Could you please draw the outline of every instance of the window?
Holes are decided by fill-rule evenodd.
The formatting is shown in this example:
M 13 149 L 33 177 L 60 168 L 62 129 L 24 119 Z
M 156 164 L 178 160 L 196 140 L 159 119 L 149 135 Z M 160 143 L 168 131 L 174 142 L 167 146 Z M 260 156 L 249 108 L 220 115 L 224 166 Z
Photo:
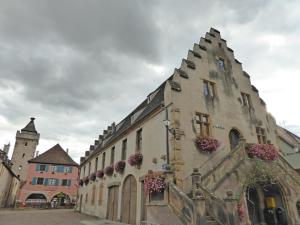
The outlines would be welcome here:
M 260 144 L 266 144 L 266 140 L 265 129 L 264 129 L 260 127 L 256 127 L 256 131 L 259 145 Z
M 46 171 L 46 165 L 40 165 L 39 167 L 39 171 Z
M 204 94 L 205 96 L 209 96 L 213 98 L 215 95 L 215 83 L 205 80 L 203 82 L 203 86 Z
M 95 160 L 95 174 L 97 172 L 98 164 L 98 156 Z
M 251 103 L 251 99 L 250 95 L 245 93 L 241 92 L 242 100 L 242 105 L 249 108 L 253 105 Z
M 25 141 L 24 146 L 28 146 L 28 143 L 26 142 Z
M 225 70 L 225 63 L 224 59 L 220 58 L 217 59 L 217 64 L 220 70 Z
M 86 164 L 83 169 L 83 178 L 85 176 L 86 166 Z
M 115 147 L 112 147 L 111 151 L 111 155 L 110 162 L 111 165 L 114 164 L 114 159 L 115 151 Z
M 44 178 L 37 178 L 36 184 L 39 185 L 43 185 L 44 181 Z
M 91 201 L 91 205 L 94 205 L 95 201 L 95 196 L 96 186 L 94 185 L 92 189 L 92 194 Z
M 24 152 L 22 155 L 22 158 L 24 158 L 25 154 Z
M 72 167 L 67 166 L 65 167 L 64 168 L 64 172 L 67 173 L 71 173 L 72 171 Z
M 139 129 L 136 134 L 136 150 L 139 151 L 142 149 L 142 129 Z
M 99 187 L 99 192 L 98 201 L 98 205 L 102 205 L 103 201 L 103 183 L 101 183 Z
M 64 186 L 68 186 L 68 180 L 67 179 L 63 179 L 61 185 Z
M 124 139 L 122 142 L 122 147 L 121 160 L 126 160 L 126 156 L 127 146 L 127 139 Z
M 88 175 L 90 175 L 91 169 L 91 162 L 89 162 L 88 167 Z
M 199 126 L 199 132 L 201 136 L 210 136 L 210 130 L 209 115 L 200 113 L 196 113 L 196 122 Z
M 88 194 L 86 192 L 85 199 L 85 203 L 89 202 L 88 201 Z
M 106 154 L 105 151 L 102 155 L 102 171 L 104 169 L 105 165 L 105 160 Z

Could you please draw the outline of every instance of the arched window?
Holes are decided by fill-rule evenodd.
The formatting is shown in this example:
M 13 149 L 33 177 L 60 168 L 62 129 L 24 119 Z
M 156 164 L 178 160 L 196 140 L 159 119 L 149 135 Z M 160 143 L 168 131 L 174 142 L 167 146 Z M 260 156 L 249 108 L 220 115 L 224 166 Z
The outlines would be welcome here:
M 231 129 L 229 133 L 230 146 L 232 150 L 233 149 L 238 145 L 239 141 L 240 138 L 242 137 L 240 133 L 237 129 Z

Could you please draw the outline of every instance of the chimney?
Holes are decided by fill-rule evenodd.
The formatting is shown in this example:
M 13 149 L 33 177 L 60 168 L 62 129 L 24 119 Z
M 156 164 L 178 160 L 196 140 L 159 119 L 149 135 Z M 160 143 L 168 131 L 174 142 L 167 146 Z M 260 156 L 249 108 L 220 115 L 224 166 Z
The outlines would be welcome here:
M 116 129 L 116 125 L 114 121 L 111 125 L 112 133 L 114 133 Z
M 67 147 L 66 152 L 68 155 L 69 150 Z
M 39 155 L 39 151 L 36 151 L 36 153 L 35 157 L 37 157 Z

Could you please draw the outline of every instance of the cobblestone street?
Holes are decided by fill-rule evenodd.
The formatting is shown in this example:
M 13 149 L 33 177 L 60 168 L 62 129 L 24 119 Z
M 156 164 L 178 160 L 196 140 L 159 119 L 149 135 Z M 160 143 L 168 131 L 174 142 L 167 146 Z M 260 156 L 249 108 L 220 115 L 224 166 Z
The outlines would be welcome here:
M 117 225 L 122 223 L 116 223 L 102 219 L 97 218 L 84 215 L 77 213 L 72 210 L 66 209 L 60 209 L 56 210 L 0 210 L 0 225 Z

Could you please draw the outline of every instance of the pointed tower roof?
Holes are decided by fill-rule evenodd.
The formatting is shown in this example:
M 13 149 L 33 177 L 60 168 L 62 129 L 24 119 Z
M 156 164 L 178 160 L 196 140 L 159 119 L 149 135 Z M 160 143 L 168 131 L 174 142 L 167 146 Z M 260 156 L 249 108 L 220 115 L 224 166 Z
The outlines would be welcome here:
M 28 161 L 30 163 L 39 163 L 52 164 L 63 165 L 78 166 L 78 165 L 66 152 L 59 144 L 57 144 L 45 152 L 38 156 Z
M 34 133 L 38 134 L 37 133 L 34 123 L 35 118 L 32 117 L 29 123 L 22 129 L 21 130 L 21 131 L 25 131 Z

